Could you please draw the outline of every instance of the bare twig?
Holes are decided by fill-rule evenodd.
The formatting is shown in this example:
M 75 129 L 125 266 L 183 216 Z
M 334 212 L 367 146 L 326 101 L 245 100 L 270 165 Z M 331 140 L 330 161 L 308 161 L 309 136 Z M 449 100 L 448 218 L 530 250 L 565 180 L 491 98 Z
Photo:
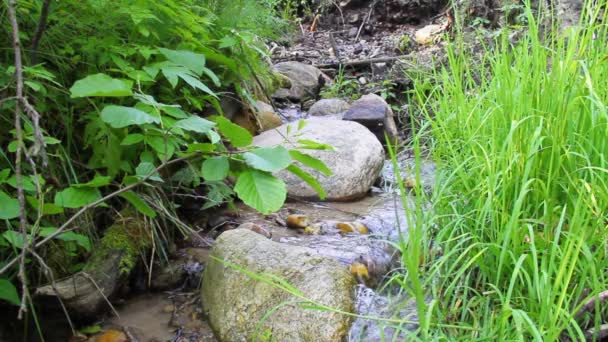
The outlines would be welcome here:
M 18 276 L 22 284 L 22 292 L 21 303 L 18 315 L 18 319 L 22 319 L 23 315 L 27 310 L 27 276 L 25 270 L 25 266 L 26 256 L 29 248 L 27 236 L 27 224 L 22 174 L 23 138 L 21 119 L 22 110 L 20 101 L 16 101 L 15 106 L 14 124 L 16 132 L 17 146 L 15 160 L 15 172 L 17 192 L 18 194 L 20 231 L 23 239 L 23 246 L 19 258 L 20 262 L 19 267 Z M 14 57 L 16 84 L 16 98 L 21 99 L 24 97 L 23 92 L 24 83 L 23 78 L 23 69 L 20 42 L 18 24 L 16 14 L 16 0 L 9 0 L 8 9 L 8 13 L 12 31 L 12 40 L 14 52 Z
M 332 32 L 330 30 L 329 35 L 329 40 L 332 47 L 332 49 L 336 58 L 339 61 L 337 62 L 341 62 L 340 52 L 339 52 L 334 36 Z
M 583 305 L 576 313 L 574 316 L 576 318 L 580 318 L 581 315 L 586 312 L 590 312 L 596 309 L 595 308 L 596 303 L 600 303 L 601 304 L 607 301 L 608 299 L 608 290 L 604 291 L 603 291 L 587 300 Z
M 45 0 L 42 6 L 41 12 L 36 31 L 32 39 L 31 46 L 31 60 L 32 64 L 36 63 L 37 52 L 40 41 L 44 32 L 46 28 L 48 16 L 50 11 L 51 0 Z
M 318 64 L 313 66 L 321 69 L 328 68 L 338 68 L 342 66 L 358 66 L 367 65 L 375 63 L 383 63 L 392 62 L 403 59 L 408 57 L 406 54 L 401 56 L 387 57 L 382 57 L 374 58 L 359 60 L 355 60 L 341 63 L 339 62 L 324 64 Z
M 358 30 L 357 34 L 355 38 L 355 42 L 357 42 L 359 39 L 361 32 L 363 28 L 367 23 L 371 17 L 372 13 L 376 3 L 376 0 L 374 0 L 370 7 L 368 14 L 361 24 Z

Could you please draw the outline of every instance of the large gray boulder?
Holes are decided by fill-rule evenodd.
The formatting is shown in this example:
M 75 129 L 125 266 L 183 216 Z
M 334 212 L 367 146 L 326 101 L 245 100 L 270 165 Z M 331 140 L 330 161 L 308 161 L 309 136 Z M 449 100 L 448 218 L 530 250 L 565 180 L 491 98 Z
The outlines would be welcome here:
M 357 122 L 365 126 L 377 136 L 380 141 L 385 142 L 385 133 L 393 144 L 398 136 L 397 128 L 394 119 L 393 111 L 383 98 L 374 94 L 363 95 L 359 100 L 354 102 L 348 111 L 344 114 L 343 119 Z
M 324 80 L 322 72 L 314 66 L 293 61 L 277 63 L 273 68 L 281 74 L 287 77 L 291 82 L 291 89 L 279 88 L 272 96 L 277 99 L 287 99 L 296 102 L 301 102 L 308 98 L 315 98 L 319 93 L 320 89 L 323 84 Z
M 335 98 L 330 99 L 322 99 L 316 102 L 312 105 L 308 111 L 310 116 L 328 116 L 341 115 L 349 109 L 350 105 L 345 101 L 341 99 Z
M 317 303 L 346 312 L 353 312 L 353 292 L 355 283 L 352 275 L 335 261 L 318 255 L 310 248 L 292 246 L 274 242 L 250 230 L 236 229 L 224 233 L 218 238 L 211 252 L 212 257 L 203 276 L 202 293 L 203 306 L 210 324 L 219 340 L 232 342 L 260 340 L 259 335 L 270 331 L 273 341 L 329 341 L 342 341 L 348 333 L 350 322 L 348 317 L 335 312 L 306 309 L 295 304 L 281 305 L 290 302 L 301 302 L 302 300 L 277 287 L 249 276 L 228 266 L 214 258 L 233 264 L 257 275 L 272 274 L 281 278 L 300 291 L 304 297 Z M 277 309 L 265 319 L 265 315 Z
M 320 183 L 327 193 L 326 201 L 349 201 L 363 197 L 369 190 L 374 182 L 378 178 L 384 163 L 384 153 L 382 145 L 376 137 L 365 127 L 355 122 L 318 118 L 306 119 L 306 125 L 301 131 L 297 131 L 297 123 L 292 123 L 291 138 L 287 133 L 287 123 L 275 129 L 265 132 L 255 137 L 253 142 L 255 146 L 268 147 L 282 144 L 289 148 L 295 148 L 297 140 L 304 139 L 311 140 L 332 146 L 335 151 L 319 150 L 301 150 L 304 152 L 323 161 L 334 173 L 329 177 L 300 164 L 302 168 L 311 173 Z M 288 197 L 301 199 L 318 200 L 318 194 L 305 182 L 288 171 L 284 170 L 276 174 L 287 183 Z M 287 136 L 288 142 L 284 141 Z M 298 134 L 297 138 L 292 136 Z

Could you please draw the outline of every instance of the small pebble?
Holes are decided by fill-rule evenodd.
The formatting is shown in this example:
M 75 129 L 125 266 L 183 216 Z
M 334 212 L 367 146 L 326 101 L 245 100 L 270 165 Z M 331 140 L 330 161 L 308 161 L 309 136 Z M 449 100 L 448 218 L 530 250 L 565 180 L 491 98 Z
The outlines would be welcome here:
M 286 223 L 289 228 L 298 229 L 303 229 L 309 226 L 309 221 L 307 217 L 308 216 L 297 214 L 292 214 L 287 217 Z

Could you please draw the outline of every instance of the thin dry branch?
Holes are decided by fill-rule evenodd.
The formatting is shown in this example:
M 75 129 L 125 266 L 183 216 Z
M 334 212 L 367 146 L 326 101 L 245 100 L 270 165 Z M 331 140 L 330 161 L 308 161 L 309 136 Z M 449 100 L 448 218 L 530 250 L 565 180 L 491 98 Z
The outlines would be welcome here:
M 12 31 L 12 41 L 14 53 L 14 57 L 16 84 L 16 97 L 18 100 L 15 104 L 14 124 L 16 132 L 17 146 L 15 160 L 15 174 L 18 197 L 19 209 L 19 226 L 23 241 L 23 246 L 19 258 L 20 261 L 18 275 L 22 285 L 22 292 L 21 303 L 18 315 L 18 319 L 22 319 L 24 314 L 27 310 L 27 277 L 25 269 L 26 256 L 29 248 L 27 236 L 27 223 L 25 201 L 22 174 L 23 140 L 23 135 L 21 121 L 22 108 L 20 100 L 24 98 L 23 87 L 24 89 L 23 70 L 18 23 L 16 13 L 16 0 L 9 0 L 8 9 L 9 19 Z
M 36 31 L 32 39 L 31 46 L 31 61 L 34 65 L 36 62 L 37 52 L 39 44 L 45 30 L 46 30 L 47 22 L 50 10 L 51 0 L 45 0 L 42 6 L 41 12 Z

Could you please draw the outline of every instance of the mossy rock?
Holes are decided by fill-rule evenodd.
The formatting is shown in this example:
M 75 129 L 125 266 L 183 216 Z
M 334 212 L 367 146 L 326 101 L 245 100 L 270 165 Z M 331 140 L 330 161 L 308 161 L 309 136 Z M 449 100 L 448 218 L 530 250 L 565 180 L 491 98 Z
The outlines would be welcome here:
M 203 277 L 202 294 L 203 306 L 213 330 L 221 341 L 250 341 L 261 340 L 263 335 L 273 341 L 328 341 L 342 341 L 347 334 L 350 324 L 349 317 L 336 312 L 307 309 L 295 304 L 281 305 L 290 302 L 302 302 L 302 299 L 266 282 L 256 279 L 225 264 L 218 259 L 240 267 L 256 274 L 271 274 L 281 278 L 300 291 L 303 296 L 317 302 L 344 312 L 352 312 L 353 306 L 354 279 L 347 269 L 330 258 L 319 256 L 313 249 L 282 244 L 270 240 L 252 231 L 243 229 L 235 229 L 224 233 L 219 237 L 211 252 L 211 257 Z

